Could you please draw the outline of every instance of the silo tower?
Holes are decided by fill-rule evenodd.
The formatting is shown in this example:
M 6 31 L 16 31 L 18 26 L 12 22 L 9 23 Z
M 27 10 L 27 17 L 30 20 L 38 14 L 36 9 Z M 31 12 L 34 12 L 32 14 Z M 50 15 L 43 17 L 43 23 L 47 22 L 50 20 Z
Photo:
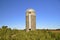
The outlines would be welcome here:
M 26 12 L 26 31 L 28 32 L 29 31 L 36 30 L 36 17 L 35 10 L 33 9 L 27 9 Z

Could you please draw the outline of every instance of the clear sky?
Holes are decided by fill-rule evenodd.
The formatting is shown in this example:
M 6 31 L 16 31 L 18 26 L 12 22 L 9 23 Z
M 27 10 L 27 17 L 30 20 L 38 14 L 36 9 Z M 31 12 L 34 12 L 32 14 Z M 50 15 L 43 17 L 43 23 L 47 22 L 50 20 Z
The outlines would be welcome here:
M 0 27 L 4 25 L 6 25 L 10 27 L 11 28 L 24 29 L 26 25 L 25 26 L 26 22 L 26 16 L 25 18 L 26 12 L 25 14 L 26 10 L 26 9 L 31 8 L 33 8 L 36 12 L 36 28 L 43 29 L 49 28 L 50 29 L 56 28 L 60 28 L 60 0 L 0 0 Z

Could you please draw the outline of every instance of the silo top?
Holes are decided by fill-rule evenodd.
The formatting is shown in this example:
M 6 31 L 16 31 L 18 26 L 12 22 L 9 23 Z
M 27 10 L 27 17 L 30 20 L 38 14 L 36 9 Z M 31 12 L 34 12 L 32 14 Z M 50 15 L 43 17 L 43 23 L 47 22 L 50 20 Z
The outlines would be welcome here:
M 26 12 L 26 16 L 30 15 L 28 14 L 35 15 L 35 10 L 33 9 L 27 9 Z
M 35 12 L 35 10 L 33 9 L 27 9 L 26 12 Z

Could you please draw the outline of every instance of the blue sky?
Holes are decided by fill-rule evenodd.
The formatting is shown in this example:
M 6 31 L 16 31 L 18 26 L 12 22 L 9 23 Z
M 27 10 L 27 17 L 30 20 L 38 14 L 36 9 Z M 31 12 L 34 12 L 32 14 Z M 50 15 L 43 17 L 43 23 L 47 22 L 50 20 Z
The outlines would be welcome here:
M 56 29 L 54 28 L 60 28 L 60 0 L 0 0 L 0 27 L 4 25 L 6 25 L 10 27 L 11 28 L 24 29 L 26 25 L 25 26 L 26 22 L 26 16 L 25 18 L 26 12 L 25 14 L 26 10 L 26 9 L 31 8 L 33 8 L 36 12 L 36 28 L 43 29 L 49 28 L 47 29 L 54 29 L 52 28 Z

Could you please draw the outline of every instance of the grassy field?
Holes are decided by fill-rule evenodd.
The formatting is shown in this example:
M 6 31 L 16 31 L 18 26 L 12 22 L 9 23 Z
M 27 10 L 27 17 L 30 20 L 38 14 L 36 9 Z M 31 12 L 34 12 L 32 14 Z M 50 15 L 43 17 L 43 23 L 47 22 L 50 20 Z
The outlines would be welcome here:
M 60 30 L 44 30 L 38 29 L 34 31 L 31 31 L 27 32 L 24 30 L 19 30 L 15 29 L 7 28 L 7 26 L 2 26 L 4 27 L 0 28 L 0 40 L 60 40 Z

